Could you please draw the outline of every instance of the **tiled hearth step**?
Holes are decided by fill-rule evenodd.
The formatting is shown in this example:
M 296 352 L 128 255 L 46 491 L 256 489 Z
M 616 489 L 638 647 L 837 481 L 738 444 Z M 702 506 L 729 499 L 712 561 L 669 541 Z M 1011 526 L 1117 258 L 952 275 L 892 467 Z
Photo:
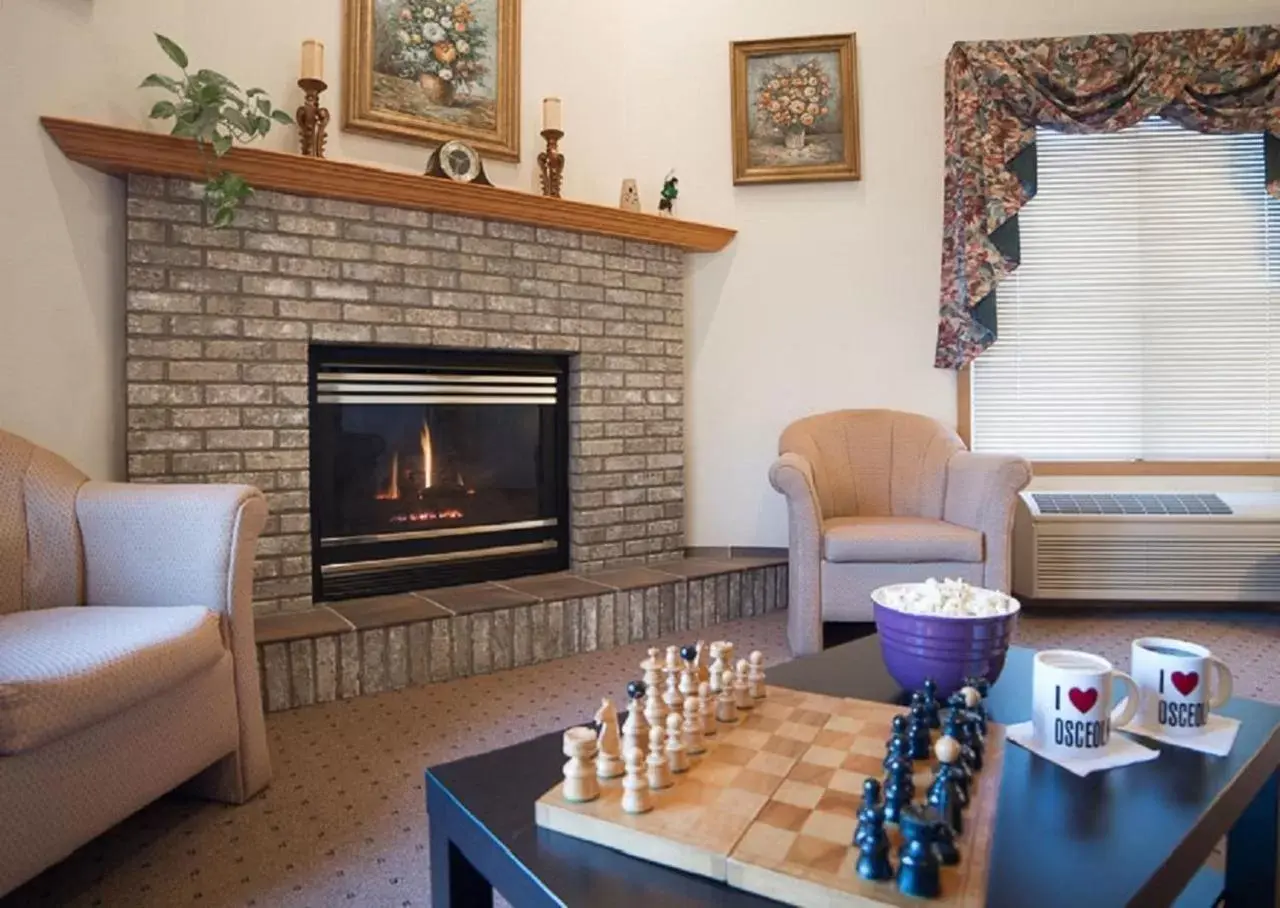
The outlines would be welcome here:
M 736 557 L 724 559 L 689 558 L 582 574 L 559 574 L 336 603 L 301 612 L 265 616 L 257 619 L 259 662 L 265 709 L 275 711 L 487 673 L 646 640 L 785 608 L 787 604 L 787 559 L 776 557 Z

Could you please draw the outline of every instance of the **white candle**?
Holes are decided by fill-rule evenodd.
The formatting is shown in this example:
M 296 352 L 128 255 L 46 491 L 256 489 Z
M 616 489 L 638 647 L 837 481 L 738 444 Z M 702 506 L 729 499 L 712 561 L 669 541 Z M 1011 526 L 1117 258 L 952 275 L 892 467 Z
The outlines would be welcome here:
M 314 39 L 307 39 L 302 44 L 301 71 L 301 79 L 324 80 L 324 47 L 323 43 Z
M 543 99 L 543 130 L 562 131 L 562 103 L 560 98 L 553 97 Z

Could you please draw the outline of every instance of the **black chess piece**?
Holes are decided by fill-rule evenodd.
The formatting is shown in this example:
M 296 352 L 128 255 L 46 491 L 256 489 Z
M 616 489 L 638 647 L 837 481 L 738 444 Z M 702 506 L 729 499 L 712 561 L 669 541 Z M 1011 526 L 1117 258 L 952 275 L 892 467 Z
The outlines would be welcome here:
M 966 802 L 962 799 L 957 782 L 956 763 L 953 761 L 958 751 L 958 744 L 945 737 L 939 741 L 938 752 L 940 762 L 926 797 L 927 803 L 936 810 L 941 820 L 959 835 L 963 830 L 963 808 Z
M 922 684 L 922 691 L 924 694 L 927 702 L 937 702 L 938 684 L 931 678 L 925 678 Z
M 698 653 L 696 645 L 686 645 L 681 648 L 680 653 L 681 658 L 687 663 L 691 663 L 696 661 Z
M 923 706 L 921 706 L 919 715 L 913 707 L 913 714 L 909 724 L 910 757 L 915 760 L 928 759 L 930 752 L 931 737 L 926 719 L 923 714 Z
M 637 680 L 633 680 L 627 684 L 627 693 L 629 700 L 633 703 L 645 696 L 647 690 L 647 686 L 643 681 Z
M 860 878 L 875 881 L 892 879 L 895 873 L 890 858 L 890 845 L 884 826 L 885 819 L 879 810 L 870 809 L 866 826 L 862 833 L 862 839 L 855 838 L 855 844 L 859 849 L 859 854 L 854 868 Z
M 900 761 L 893 764 L 890 769 L 883 789 L 884 799 L 883 813 L 885 822 L 898 823 L 901 810 L 910 803 L 914 795 L 914 782 L 911 777 L 908 763 Z
M 972 753 L 972 768 L 976 773 L 982 770 L 985 757 L 985 738 L 978 726 L 976 717 L 970 715 L 966 724 L 968 733 L 968 745 Z
M 905 895 L 922 898 L 937 898 L 940 894 L 940 864 L 933 848 L 936 814 L 933 810 L 912 805 L 902 811 L 900 823 L 904 839 L 899 851 L 899 864 L 896 877 L 898 889 Z
M 952 866 L 958 864 L 960 860 L 960 854 L 955 842 L 955 833 L 947 823 L 940 821 L 934 825 L 933 833 L 934 843 L 933 850 L 940 864 L 944 866 Z
M 893 761 L 900 758 L 910 761 L 911 757 L 911 745 L 909 736 L 905 733 L 893 735 L 886 744 L 887 752 L 882 764 L 886 771 Z
M 923 694 L 926 720 L 930 729 L 935 730 L 940 727 L 939 709 L 940 705 L 937 695 L 938 687 L 935 681 L 930 678 L 926 678 L 923 683 Z
M 914 777 L 914 765 L 909 756 L 897 756 L 886 765 L 886 786 L 888 778 L 896 776 L 899 780 L 899 786 L 903 793 L 904 801 L 909 802 L 914 799 L 916 792 Z
M 858 847 L 862 847 L 864 837 L 871 828 L 873 820 L 877 820 L 883 826 L 883 810 L 881 785 L 877 779 L 869 778 L 864 781 L 862 802 L 857 815 L 858 823 L 854 833 L 853 844 Z
M 973 765 L 974 755 L 972 749 L 967 745 L 959 723 L 954 715 L 950 715 L 944 727 L 943 735 L 956 741 L 957 747 L 957 755 L 952 765 L 953 775 L 957 784 L 962 807 L 968 807 L 974 772 Z

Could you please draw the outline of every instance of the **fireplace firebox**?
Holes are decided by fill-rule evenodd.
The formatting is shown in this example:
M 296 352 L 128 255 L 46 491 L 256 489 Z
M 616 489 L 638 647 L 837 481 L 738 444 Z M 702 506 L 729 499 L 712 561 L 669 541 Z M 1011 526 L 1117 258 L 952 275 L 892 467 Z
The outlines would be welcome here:
M 314 599 L 327 601 L 562 570 L 568 566 L 568 358 L 563 356 L 397 347 L 357 347 L 314 344 L 310 350 L 311 497 Z

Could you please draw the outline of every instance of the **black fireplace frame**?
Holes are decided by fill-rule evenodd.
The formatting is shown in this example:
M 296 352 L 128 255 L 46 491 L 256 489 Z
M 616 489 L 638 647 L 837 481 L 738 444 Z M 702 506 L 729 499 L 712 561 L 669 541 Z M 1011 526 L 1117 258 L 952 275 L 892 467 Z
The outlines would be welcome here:
M 570 416 L 569 379 L 572 358 L 567 355 L 433 347 L 312 343 L 308 352 L 308 404 L 311 429 L 309 446 L 312 577 L 313 601 L 322 602 L 390 594 L 566 570 L 570 563 L 570 477 L 569 472 Z M 556 397 L 554 438 L 557 486 L 553 491 L 557 522 L 551 530 L 542 530 L 540 536 L 555 540 L 555 549 L 496 557 L 437 563 L 361 575 L 354 579 L 325 576 L 325 566 L 362 561 L 371 555 L 370 543 L 340 544 L 325 542 L 318 501 L 322 464 L 315 430 L 318 402 L 318 377 L 325 368 L 355 367 L 360 365 L 463 373 L 535 373 L 555 377 Z M 376 543 L 380 557 L 412 557 L 419 548 L 411 541 L 404 543 Z M 490 535 L 490 542 L 499 545 L 521 543 L 525 537 L 521 530 Z

